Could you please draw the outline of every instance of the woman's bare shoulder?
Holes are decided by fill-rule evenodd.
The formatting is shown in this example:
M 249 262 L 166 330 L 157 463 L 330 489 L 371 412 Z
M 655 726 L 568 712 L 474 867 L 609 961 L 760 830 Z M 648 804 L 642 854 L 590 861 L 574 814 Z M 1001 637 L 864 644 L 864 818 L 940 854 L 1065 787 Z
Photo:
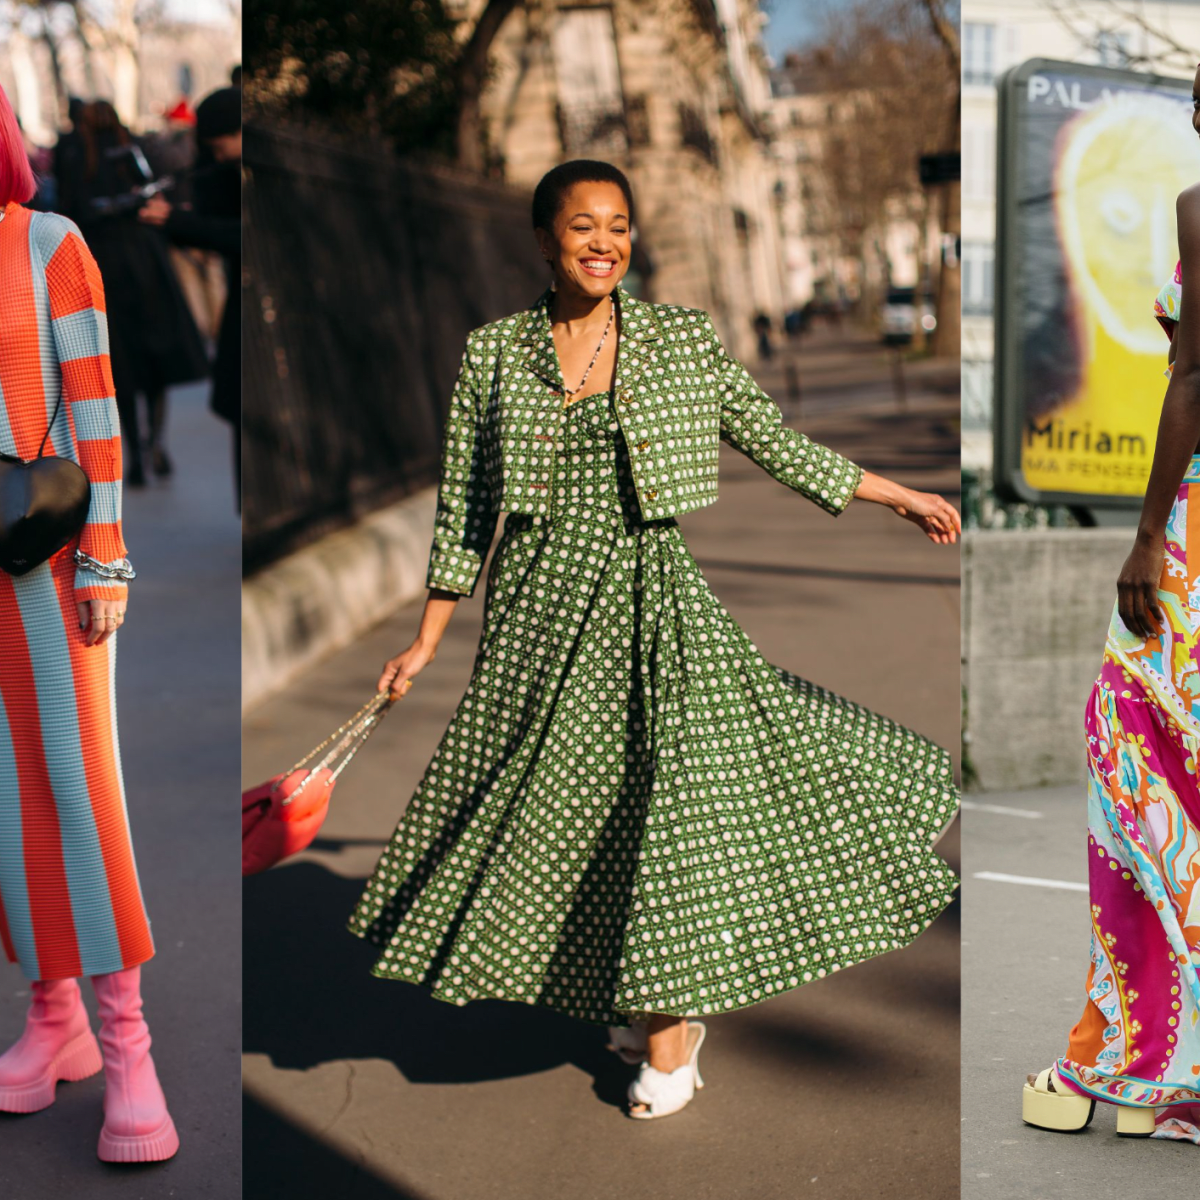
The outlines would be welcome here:
M 1189 186 L 1181 191 L 1177 199 L 1177 213 L 1181 215 L 1186 214 L 1193 217 L 1200 214 L 1200 182 Z

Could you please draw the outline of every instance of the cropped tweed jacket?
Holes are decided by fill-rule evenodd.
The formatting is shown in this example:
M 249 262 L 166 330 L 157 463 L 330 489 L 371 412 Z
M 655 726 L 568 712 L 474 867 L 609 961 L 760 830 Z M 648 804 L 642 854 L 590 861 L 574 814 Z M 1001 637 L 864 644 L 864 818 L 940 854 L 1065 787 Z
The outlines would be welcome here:
M 848 505 L 862 477 L 862 468 L 783 424 L 779 406 L 759 388 L 748 370 L 724 351 L 709 316 L 701 310 L 640 301 L 618 286 L 620 330 L 615 383 L 616 409 L 644 522 L 666 518 L 712 503 L 717 499 L 719 444 L 723 439 L 764 469 L 769 475 L 836 515 Z M 502 510 L 551 517 L 555 514 L 555 447 L 561 440 L 565 420 L 564 383 L 551 330 L 549 288 L 530 308 L 479 328 L 469 335 L 446 421 L 434 533 L 425 586 L 472 595 Z

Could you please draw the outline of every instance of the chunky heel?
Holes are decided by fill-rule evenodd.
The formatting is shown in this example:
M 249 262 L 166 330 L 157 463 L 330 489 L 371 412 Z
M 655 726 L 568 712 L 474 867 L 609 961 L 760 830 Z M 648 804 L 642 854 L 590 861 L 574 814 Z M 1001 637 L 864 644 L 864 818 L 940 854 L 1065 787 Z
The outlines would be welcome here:
M 1089 1124 L 1094 1114 L 1096 1101 L 1070 1090 L 1062 1084 L 1053 1065 L 1039 1073 L 1033 1085 L 1024 1084 L 1022 1100 L 1022 1118 L 1025 1123 L 1048 1130 L 1066 1132 L 1081 1130 Z
M 114 1163 L 141 1163 L 161 1161 L 175 1156 L 181 1144 L 150 1054 L 151 1038 L 143 1016 L 140 989 L 140 965 L 119 971 L 92 977 L 101 1017 L 100 1041 L 105 1074 L 104 1121 L 97 1149 L 99 1159 Z
M 1117 1134 L 1122 1137 L 1139 1138 L 1147 1138 L 1153 1134 L 1156 1124 L 1156 1109 L 1125 1106 L 1117 1106 Z
M 0 1112 L 31 1114 L 47 1108 L 54 1103 L 57 1083 L 79 1081 L 95 1075 L 103 1066 L 101 1053 L 84 1008 L 77 983 L 74 979 L 50 981 L 32 981 L 32 1001 L 27 1017 L 25 1030 L 18 1042 L 0 1057 Z
M 57 1078 L 62 1081 L 71 1082 L 82 1081 L 99 1073 L 103 1068 L 103 1059 L 99 1044 L 94 1034 L 89 1030 L 66 1047 L 56 1063 Z

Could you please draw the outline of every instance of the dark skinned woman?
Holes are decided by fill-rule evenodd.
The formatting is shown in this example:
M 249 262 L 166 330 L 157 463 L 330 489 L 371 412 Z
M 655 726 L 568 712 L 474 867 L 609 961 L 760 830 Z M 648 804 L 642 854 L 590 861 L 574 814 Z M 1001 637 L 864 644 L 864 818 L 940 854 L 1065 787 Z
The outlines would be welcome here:
M 1061 1058 L 1025 1082 L 1022 1113 L 1027 1124 L 1069 1132 L 1089 1124 L 1097 1101 L 1117 1106 L 1117 1133 L 1129 1137 L 1157 1137 L 1200 1142 L 1200 659 L 1200 286 L 1200 185 L 1181 192 L 1176 205 L 1181 264 L 1155 305 L 1155 314 L 1171 336 L 1171 378 L 1163 404 L 1150 477 L 1135 541 L 1121 572 L 1100 673 L 1087 704 L 1089 864 L 1092 931 L 1086 1007 Z M 1194 126 L 1200 134 L 1200 70 L 1194 85 Z
M 653 1118 L 681 1110 L 702 1084 L 696 1060 L 706 1027 L 693 1019 L 750 1005 L 912 940 L 948 903 L 957 880 L 930 847 L 957 805 L 948 754 L 916 734 L 767 662 L 709 589 L 680 532 L 676 515 L 715 501 L 719 441 L 726 440 L 780 481 L 836 515 L 855 497 L 888 505 L 941 545 L 957 540 L 959 516 L 947 502 L 873 475 L 783 425 L 779 409 L 725 350 L 702 311 L 639 301 L 619 286 L 632 254 L 633 198 L 625 175 L 605 162 L 571 161 L 550 171 L 535 190 L 532 225 L 554 281 L 533 306 L 470 334 L 447 424 L 425 610 L 415 642 L 385 665 L 378 687 L 402 695 L 432 659 L 460 596 L 474 593 L 501 509 L 509 513 L 487 576 L 484 624 L 471 682 L 349 925 L 381 949 L 374 974 L 421 984 L 454 1004 L 489 996 L 544 1006 L 609 1028 L 614 1051 L 641 1069 L 630 1089 L 629 1116 Z

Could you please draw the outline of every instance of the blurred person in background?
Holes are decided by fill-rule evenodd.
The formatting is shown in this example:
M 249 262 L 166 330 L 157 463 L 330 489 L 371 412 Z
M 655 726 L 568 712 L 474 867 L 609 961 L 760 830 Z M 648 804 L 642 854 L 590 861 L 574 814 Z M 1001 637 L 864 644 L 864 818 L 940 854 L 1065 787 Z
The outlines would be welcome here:
M 136 219 L 151 172 L 140 143 L 120 121 L 110 102 L 99 100 L 84 105 L 80 115 L 78 149 L 64 160 L 64 173 L 59 181 L 61 210 L 79 224 L 98 262 L 110 299 L 108 316 L 113 374 L 129 460 L 126 480 L 132 487 L 145 485 L 145 452 L 156 475 L 167 476 L 173 469 L 165 444 L 167 388 L 204 379 L 209 371 L 203 342 L 170 262 L 162 235 Z M 143 439 L 138 396 L 144 396 L 148 413 L 148 437 Z
M 764 362 L 771 360 L 773 349 L 771 338 L 771 330 L 772 326 L 770 317 L 765 312 L 758 312 L 753 319 L 752 324 L 756 336 L 759 359 Z
M 212 159 L 207 165 L 197 167 L 191 178 L 192 202 L 190 207 L 169 203 L 163 196 L 153 196 L 139 212 L 141 222 L 162 228 L 174 244 L 215 251 L 223 257 L 226 280 L 226 297 L 219 330 L 213 371 L 212 410 L 230 423 L 234 436 L 234 462 L 236 491 L 240 496 L 240 314 L 241 182 L 242 124 L 240 88 L 228 87 L 213 92 L 196 107 L 196 138 Z
M 79 129 L 85 104 L 81 98 L 72 95 L 67 102 L 67 115 L 70 128 L 60 132 L 53 151 L 52 168 L 56 180 L 60 180 L 64 175 L 72 172 L 71 161 L 82 152 Z
M 151 1038 L 142 1013 L 141 966 L 156 954 L 137 873 L 125 801 L 114 695 L 117 631 L 124 624 L 131 568 L 123 538 L 121 515 L 122 453 L 107 346 L 105 284 L 76 224 L 59 215 L 30 210 L 35 183 L 12 109 L 0 89 L 0 450 L 10 480 L 45 447 L 48 457 L 69 459 L 82 469 L 90 485 L 89 508 L 80 532 L 48 559 L 18 575 L 0 569 L 0 945 L 32 985 L 24 1032 L 0 1054 L 0 1112 L 28 1114 L 53 1105 L 58 1084 L 105 1072 L 104 1119 L 97 1154 L 106 1162 L 152 1162 L 173 1157 L 180 1143 L 149 1053 Z M 99 1040 L 93 1032 L 77 980 L 90 976 L 100 1012 Z
M 146 138 L 146 152 L 154 175 L 172 177 L 171 206 L 184 209 L 192 207 L 195 176 L 203 173 L 212 163 L 211 152 L 196 139 L 196 112 L 184 97 L 163 114 L 163 128 Z M 224 265 L 220 254 L 210 250 L 178 244 L 172 241 L 167 250 L 211 359 L 215 353 L 227 291 Z

